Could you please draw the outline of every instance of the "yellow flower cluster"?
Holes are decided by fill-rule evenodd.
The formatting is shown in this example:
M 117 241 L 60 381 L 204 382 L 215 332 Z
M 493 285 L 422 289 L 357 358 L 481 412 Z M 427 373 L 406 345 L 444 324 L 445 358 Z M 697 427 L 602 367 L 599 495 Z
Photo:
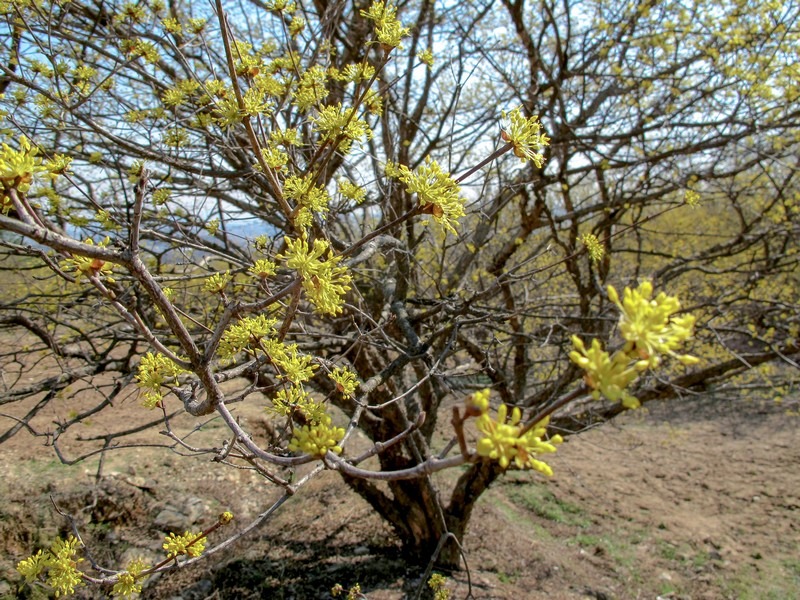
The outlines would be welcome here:
M 549 138 L 542 132 L 540 123 L 537 116 L 527 118 L 521 113 L 521 108 L 517 107 L 508 113 L 503 112 L 502 117 L 504 122 L 501 135 L 503 140 L 513 145 L 514 154 L 524 162 L 533 161 L 537 168 L 542 168 L 545 160 L 541 150 L 549 144 Z
M 434 600 L 448 600 L 451 598 L 451 594 L 447 587 L 447 578 L 439 573 L 433 573 L 427 583 L 428 587 L 433 591 L 434 596 Z
M 126 572 L 120 574 L 117 583 L 113 585 L 112 594 L 115 596 L 128 597 L 142 592 L 142 585 L 140 577 L 141 573 L 147 569 L 148 565 L 141 559 L 136 559 L 130 563 Z
M 115 280 L 111 277 L 113 265 L 100 259 L 80 256 L 76 255 L 61 262 L 61 267 L 66 272 L 73 272 L 77 281 L 83 276 L 89 277 L 96 276 L 104 276 L 107 282 L 114 283 Z M 107 247 L 110 243 L 110 238 L 106 237 L 103 241 L 98 244 L 98 247 Z M 84 243 L 90 246 L 94 245 L 92 238 L 87 238 Z
M 581 243 L 584 245 L 592 262 L 596 262 L 601 261 L 605 253 L 605 249 L 603 245 L 594 234 L 588 233 L 584 233 L 580 238 Z
M 451 177 L 449 173 L 443 171 L 437 162 L 428 156 L 423 164 L 413 171 L 403 164 L 396 168 L 399 179 L 407 185 L 407 192 L 417 194 L 420 205 L 433 216 L 436 221 L 453 234 L 457 233 L 453 225 L 460 217 L 464 216 L 464 199 L 459 196 L 460 187 Z M 387 174 L 391 171 L 387 164 Z
M 364 61 L 357 63 L 352 63 L 348 64 L 342 69 L 333 73 L 336 80 L 355 83 L 357 83 L 364 81 L 369 81 L 375 74 L 375 68 L 370 64 Z
M 356 374 L 351 371 L 346 367 L 336 367 L 329 374 L 330 379 L 335 382 L 337 390 L 345 397 L 353 396 L 359 384 Z
M 619 324 L 620 330 L 627 343 L 625 350 L 630 351 L 635 350 L 640 358 L 647 361 L 649 367 L 657 367 L 660 361 L 660 354 L 667 354 L 676 358 L 685 365 L 697 364 L 698 358 L 687 355 L 676 355 L 674 351 L 692 336 L 696 317 L 689 315 L 674 316 L 680 309 L 680 303 L 676 297 L 668 296 L 662 292 L 652 299 L 653 287 L 649 281 L 644 281 L 635 291 L 625 287 L 622 302 L 613 286 L 608 287 L 609 298 L 616 304 L 622 313 Z
M 300 208 L 295 219 L 295 224 L 302 227 L 310 226 L 312 218 L 312 213 L 327 213 L 330 200 L 328 192 L 324 187 L 315 185 L 316 174 L 309 173 L 302 177 L 294 175 L 289 176 L 284 183 L 283 191 L 286 198 L 295 201 Z
M 224 360 L 231 360 L 240 352 L 245 351 L 254 355 L 261 348 L 262 340 L 275 332 L 276 319 L 261 314 L 256 316 L 250 316 L 243 318 L 236 323 L 228 327 L 221 337 L 219 348 L 219 355 Z
M 34 581 L 41 575 L 47 572 L 47 584 L 54 588 L 56 597 L 73 594 L 75 587 L 82 583 L 82 574 L 77 568 L 77 564 L 83 560 L 75 558 L 80 541 L 71 535 L 65 540 L 58 538 L 54 541 L 49 550 L 44 551 L 40 550 L 32 556 L 18 563 L 16 568 L 19 573 L 24 576 L 28 584 Z
M 570 358 L 585 371 L 584 379 L 586 383 L 593 391 L 593 397 L 598 400 L 601 395 L 613 402 L 621 402 L 625 408 L 637 408 L 640 404 L 638 400 L 626 391 L 627 386 L 635 380 L 641 371 L 648 367 L 641 361 L 632 362 L 630 356 L 623 352 L 616 352 L 612 358 L 604 349 L 599 340 L 593 339 L 591 348 L 587 350 L 582 340 L 576 336 L 572 336 L 572 342 L 575 349 L 570 354 Z
M 143 404 L 147 408 L 154 408 L 163 398 L 161 387 L 176 381 L 178 376 L 187 372 L 163 354 L 147 352 L 141 359 L 136 377 L 138 387 L 144 389 L 145 400 Z
M 361 204 L 366 197 L 366 191 L 365 189 L 348 179 L 343 177 L 337 181 L 338 191 L 342 197 L 352 200 L 357 204 Z
M 519 469 L 533 469 L 549 476 L 553 474 L 551 467 L 535 457 L 542 454 L 556 452 L 556 446 L 563 441 L 560 435 L 553 435 L 549 439 L 545 439 L 549 417 L 542 420 L 524 433 L 521 423 L 521 409 L 514 407 L 509 418 L 507 405 L 501 405 L 497 412 L 497 418 L 492 418 L 489 414 L 489 390 L 485 389 L 472 395 L 468 399 L 469 406 L 478 409 L 481 413 L 476 422 L 476 427 L 484 435 L 477 443 L 477 451 L 480 456 L 497 460 L 502 468 L 508 468 L 512 461 Z
M 280 372 L 278 377 L 296 384 L 300 384 L 310 379 L 318 365 L 311 364 L 312 356 L 298 353 L 298 348 L 296 344 L 287 345 L 277 341 L 268 348 L 271 358 L 278 368 Z
M 318 422 L 307 425 L 294 429 L 288 448 L 293 451 L 299 451 L 317 457 L 323 457 L 329 451 L 339 454 L 343 449 L 337 444 L 344 438 L 345 430 L 331 425 L 331 417 L 325 413 Z
M 336 149 L 344 154 L 349 154 L 353 142 L 372 139 L 373 133 L 365 121 L 354 116 L 354 110 L 351 106 L 343 108 L 341 102 L 334 106 L 326 106 L 320 109 L 318 115 L 309 119 L 314 123 L 322 141 L 337 143 Z
M 171 533 L 166 537 L 162 547 L 166 551 L 169 558 L 174 558 L 181 555 L 185 555 L 191 557 L 196 557 L 200 555 L 205 548 L 205 535 L 202 533 L 192 533 L 187 530 L 184 534 L 178 535 Z
M 294 104 L 301 112 L 305 112 L 325 99 L 330 93 L 326 85 L 328 76 L 326 69 L 318 65 L 314 65 L 302 73 L 294 95 Z
M 202 289 L 206 292 L 219 294 L 223 293 L 228 285 L 232 280 L 229 270 L 224 273 L 215 273 L 204 280 Z
M 254 263 L 254 265 L 248 269 L 249 273 L 262 280 L 275 274 L 276 272 L 276 267 L 275 263 L 268 259 L 257 259 Z
M 322 239 L 315 239 L 311 248 L 304 236 L 293 240 L 288 237 L 284 237 L 287 248 L 286 253 L 277 257 L 285 261 L 287 267 L 296 270 L 302 281 L 303 288 L 310 301 L 320 314 L 335 315 L 341 312 L 344 301 L 344 296 L 350 288 L 351 277 L 347 268 L 339 265 L 341 257 L 332 255 L 327 241 Z
M 278 415 L 287 417 L 298 416 L 308 421 L 309 424 L 317 424 L 325 415 L 325 409 L 324 405 L 313 399 L 301 385 L 293 385 L 289 387 L 279 390 L 272 400 L 272 406 L 267 408 L 267 411 Z
M 697 207 L 700 203 L 700 194 L 693 190 L 686 190 L 684 197 L 684 200 L 686 204 L 692 207 Z
M 7 213 L 11 206 L 11 202 L 8 196 L 8 191 L 13 189 L 24 193 L 28 191 L 36 175 L 42 173 L 48 174 L 52 178 L 67 172 L 71 162 L 71 158 L 61 155 L 56 155 L 44 164 L 39 154 L 39 149 L 31 144 L 27 137 L 21 136 L 19 140 L 19 149 L 15 150 L 4 142 L 0 148 L 0 212 Z
M 410 28 L 404 27 L 397 17 L 397 7 L 390 3 L 385 3 L 381 1 L 373 1 L 368 10 L 362 10 L 360 14 L 366 18 L 374 21 L 375 35 L 378 41 L 385 50 L 389 51 L 395 48 L 402 49 L 401 41 L 403 37 L 409 36 Z
M 428 48 L 423 51 L 417 52 L 417 58 L 419 58 L 422 63 L 428 66 L 428 68 L 432 68 L 434 63 L 434 56 L 431 48 Z
M 284 169 L 289 161 L 289 156 L 285 151 L 280 149 L 276 144 L 270 142 L 267 146 L 261 149 L 262 160 L 272 169 L 280 171 Z M 258 171 L 262 170 L 261 164 L 256 163 L 253 168 Z
M 693 315 L 674 316 L 681 309 L 678 299 L 660 292 L 654 299 L 652 284 L 644 281 L 636 290 L 625 288 L 621 302 L 617 291 L 611 286 L 607 287 L 609 297 L 621 310 L 619 329 L 627 343 L 611 356 L 596 338 L 588 350 L 580 338 L 572 336 L 573 350 L 570 354 L 570 359 L 585 371 L 584 380 L 593 391 L 592 395 L 596 398 L 603 396 L 612 401 L 622 403 L 625 408 L 635 408 L 640 405 L 639 400 L 627 392 L 627 388 L 641 372 L 659 365 L 663 354 L 674 357 L 684 365 L 697 364 L 698 358 L 688 355 L 676 355 L 675 350 L 692 336 L 695 320 Z

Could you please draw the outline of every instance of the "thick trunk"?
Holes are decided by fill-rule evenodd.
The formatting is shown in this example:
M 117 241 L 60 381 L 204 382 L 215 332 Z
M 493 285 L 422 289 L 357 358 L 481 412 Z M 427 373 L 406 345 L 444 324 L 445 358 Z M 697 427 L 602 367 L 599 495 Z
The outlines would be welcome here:
M 429 563 L 435 552 L 440 540 L 447 534 L 444 511 L 438 500 L 436 491 L 427 479 L 420 479 L 391 482 L 389 495 L 373 484 L 360 479 L 343 476 L 348 486 L 366 500 L 371 506 L 394 530 L 401 544 L 402 552 L 409 563 L 424 567 Z
M 436 490 L 428 478 L 390 482 L 388 494 L 369 482 L 344 476 L 346 483 L 369 503 L 376 512 L 391 525 L 400 540 L 403 553 L 410 563 L 425 567 L 433 559 L 437 549 L 442 544 L 435 562 L 437 567 L 447 570 L 455 570 L 461 567 L 460 547 L 473 509 L 478 498 L 503 471 L 497 466 L 487 462 L 482 462 L 472 466 L 461 476 L 453 489 L 449 505 L 445 508 L 441 503 Z M 443 540 L 452 536 L 456 539 Z

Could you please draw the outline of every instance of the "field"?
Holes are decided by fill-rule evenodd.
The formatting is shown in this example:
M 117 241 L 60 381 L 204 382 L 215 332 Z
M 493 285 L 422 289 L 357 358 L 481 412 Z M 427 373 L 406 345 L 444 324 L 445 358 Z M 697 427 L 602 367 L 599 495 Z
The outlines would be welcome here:
M 469 569 L 447 574 L 453 598 L 472 598 L 623 599 L 792 599 L 800 597 L 800 430 L 796 404 L 720 397 L 686 399 L 628 413 L 615 422 L 570 438 L 550 461 L 556 473 L 552 479 L 521 472 L 512 472 L 482 498 L 464 543 Z M 96 458 L 67 468 L 59 464 L 50 449 L 21 432 L 0 448 L 4 476 L 0 488 L 4 502 L 0 507 L 0 597 L 47 597 L 43 590 L 20 589 L 14 564 L 70 527 L 53 506 L 73 516 L 96 561 L 112 566 L 138 555 L 157 561 L 164 532 L 173 528 L 198 529 L 213 522 L 220 510 L 232 509 L 240 528 L 268 506 L 276 493 L 249 474 L 149 446 L 109 455 L 98 482 Z M 358 582 L 369 600 L 414 598 L 422 575 L 400 561 L 391 531 L 331 473 L 321 473 L 259 530 L 220 558 L 148 581 L 142 598 L 275 598 L 279 599 L 328 598 L 335 582 L 348 587 Z M 133 396 L 114 407 L 112 419 L 137 419 L 141 409 Z M 199 435 L 222 437 L 222 428 L 211 423 Z M 82 588 L 77 598 L 105 597 L 101 591 Z M 154 431 L 139 439 L 163 444 L 164 438 Z M 87 428 L 87 434 L 103 432 L 100 421 Z M 52 408 L 50 419 L 65 406 Z

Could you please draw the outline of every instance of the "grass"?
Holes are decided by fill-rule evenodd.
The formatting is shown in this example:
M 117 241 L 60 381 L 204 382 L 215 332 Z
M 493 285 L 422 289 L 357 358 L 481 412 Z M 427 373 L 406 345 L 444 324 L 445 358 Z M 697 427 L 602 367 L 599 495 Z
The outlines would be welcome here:
M 794 600 L 800 597 L 800 559 L 792 558 L 788 559 L 775 559 L 759 561 L 758 566 L 749 565 L 733 574 L 719 579 L 719 585 L 730 597 L 734 597 L 738 600 Z
M 577 505 L 563 500 L 557 497 L 544 486 L 532 483 L 530 484 L 507 488 L 507 495 L 512 502 L 529 510 L 540 517 L 558 523 L 582 527 L 588 526 L 591 522 L 583 509 Z
M 618 572 L 624 572 L 629 580 L 637 584 L 642 584 L 645 579 L 639 570 L 635 547 L 645 538 L 643 532 L 628 532 L 620 530 L 611 535 L 579 534 L 566 541 L 570 544 L 576 544 L 593 552 L 606 555 L 614 565 L 614 570 Z
M 502 496 L 498 495 L 492 499 L 494 505 L 509 523 L 514 523 L 532 532 L 536 539 L 544 540 L 548 540 L 552 539 L 552 535 L 548 530 L 528 517 L 525 511 L 521 510 L 515 504 L 505 501 L 496 501 Z

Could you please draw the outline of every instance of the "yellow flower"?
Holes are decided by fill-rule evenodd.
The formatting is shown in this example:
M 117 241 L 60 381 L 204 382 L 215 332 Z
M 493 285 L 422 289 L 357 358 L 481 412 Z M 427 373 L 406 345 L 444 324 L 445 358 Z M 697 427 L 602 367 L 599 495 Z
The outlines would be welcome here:
M 553 474 L 552 469 L 544 462 L 535 457 L 541 454 L 555 452 L 557 444 L 561 443 L 561 437 L 556 435 L 547 440 L 542 439 L 546 434 L 546 427 L 549 422 L 549 417 L 542 420 L 521 436 L 522 427 L 520 423 L 522 414 L 518 407 L 514 407 L 509 418 L 507 405 L 503 404 L 498 410 L 496 419 L 491 418 L 487 410 L 476 420 L 476 428 L 485 435 L 477 443 L 477 452 L 481 456 L 497 460 L 502 468 L 507 468 L 513 461 L 518 469 L 533 469 L 549 476 Z M 480 407 L 485 401 L 488 405 L 488 390 L 483 390 L 475 403 Z
M 498 410 L 496 419 L 492 419 L 488 412 L 481 415 L 476 422 L 476 427 L 485 435 L 478 441 L 477 448 L 478 454 L 498 461 L 501 467 L 505 469 L 509 466 L 511 460 L 516 454 L 515 446 L 521 429 L 518 425 L 521 418 L 521 411 L 517 406 L 512 410 L 511 419 L 507 421 L 508 406 L 503 403 Z
M 140 593 L 142 590 L 142 585 L 139 576 L 142 572 L 148 568 L 142 559 L 136 559 L 129 564 L 127 572 L 120 574 L 117 583 L 113 586 L 112 593 L 115 596 L 121 596 L 126 597 L 131 595 Z
M 27 137 L 21 136 L 19 142 L 19 150 L 15 150 L 3 142 L 0 152 L 0 186 L 2 190 L 2 198 L 6 197 L 5 190 L 16 189 L 21 192 L 27 192 L 35 174 L 47 170 L 42 164 L 42 159 L 38 155 L 39 151 L 37 147 L 31 145 Z M 6 213 L 8 209 L 4 202 L 3 209 Z
M 338 191 L 343 197 L 355 201 L 358 205 L 366 198 L 366 192 L 364 189 L 348 179 L 342 177 L 337 181 Z
M 592 262 L 597 262 L 601 260 L 605 253 L 605 248 L 594 234 L 586 233 L 581 236 L 580 240 L 586 249 Z
M 697 207 L 700 203 L 700 194 L 695 191 L 691 190 L 686 190 L 684 198 L 686 204 L 692 207 Z
M 144 406 L 148 408 L 154 408 L 162 399 L 161 387 L 176 382 L 180 375 L 187 372 L 163 354 L 147 352 L 140 361 L 136 378 L 138 382 L 138 387 L 144 389 L 145 399 Z
M 604 350 L 599 340 L 593 339 L 591 348 L 587 350 L 582 340 L 576 336 L 571 336 L 574 349 L 569 355 L 571 360 L 585 371 L 584 379 L 587 385 L 594 390 L 592 395 L 596 399 L 602 395 L 612 402 L 621 402 L 627 408 L 637 408 L 640 404 L 637 398 L 629 394 L 626 390 L 627 386 L 637 378 L 640 371 L 648 365 L 638 362 L 634 362 L 628 354 L 620 351 L 614 354 L 613 358 Z
M 284 238 L 287 248 L 286 253 L 277 257 L 286 261 L 286 266 L 297 271 L 304 280 L 319 275 L 323 268 L 320 259 L 328 250 L 328 242 L 322 239 L 314 239 L 313 248 L 309 246 L 304 236 L 293 240 L 288 237 Z
M 464 199 L 459 196 L 460 189 L 457 183 L 451 178 L 449 173 L 444 172 L 436 161 L 428 156 L 423 163 L 414 172 L 404 165 L 399 165 L 399 179 L 406 184 L 408 193 L 416 193 L 420 204 L 426 212 L 432 214 L 435 220 L 452 233 L 457 233 L 453 225 L 460 217 L 464 216 Z M 387 173 L 389 166 L 387 162 Z
M 328 192 L 324 187 L 314 185 L 316 174 L 309 173 L 303 177 L 293 175 L 287 178 L 284 184 L 284 194 L 287 199 L 293 200 L 303 207 L 311 211 L 318 213 L 324 213 L 328 212 L 328 206 L 330 199 Z
M 50 551 L 51 558 L 47 562 L 48 571 L 47 584 L 54 588 L 56 597 L 74 594 L 74 588 L 82 583 L 82 573 L 76 568 L 78 563 L 83 559 L 76 559 L 75 555 L 80 541 L 71 535 L 65 540 L 57 538 L 52 545 Z
M 127 597 L 142 591 L 142 585 L 136 581 L 135 576 L 128 572 L 126 572 L 119 575 L 117 583 L 115 583 L 112 590 L 112 594 L 115 596 Z
M 673 350 L 692 336 L 695 320 L 693 315 L 674 316 L 680 309 L 680 303 L 676 297 L 668 296 L 662 292 L 652 299 L 653 289 L 651 282 L 644 281 L 635 291 L 625 287 L 622 302 L 613 286 L 608 287 L 609 298 L 620 308 L 621 314 L 619 325 L 623 337 L 629 342 L 630 348 L 635 348 L 640 358 L 647 361 L 650 367 L 656 367 L 660 361 L 660 354 L 667 354 L 675 357 L 684 364 L 695 364 L 699 359 L 687 355 L 677 356 Z
M 64 272 L 74 272 L 76 281 L 79 281 L 82 276 L 90 277 L 97 276 L 103 276 L 109 283 L 115 283 L 112 276 L 113 265 L 100 259 L 80 256 L 76 255 L 60 262 Z M 110 243 L 110 238 L 106 237 L 103 241 L 98 244 L 98 247 L 107 247 Z M 90 238 L 87 238 L 84 243 L 90 246 L 94 245 L 94 241 Z
M 33 582 L 47 567 L 47 556 L 44 555 L 41 549 L 37 553 L 28 558 L 21 561 L 17 564 L 16 569 L 21 575 L 23 575 L 28 583 Z
M 272 400 L 272 406 L 266 408 L 267 411 L 282 416 L 291 417 L 297 415 L 302 417 L 312 424 L 318 423 L 325 417 L 325 407 L 321 403 L 314 400 L 301 385 L 293 385 L 289 387 L 279 390 Z
M 82 574 L 77 568 L 78 563 L 84 559 L 75 558 L 80 542 L 71 534 L 66 540 L 58 538 L 53 542 L 49 550 L 45 551 L 39 551 L 34 555 L 20 562 L 17 566 L 17 570 L 30 582 L 46 572 L 47 576 L 47 584 L 55 589 L 55 597 L 70 595 L 74 593 L 74 588 L 82 584 Z
M 513 145 L 514 154 L 524 162 L 533 161 L 537 168 L 542 168 L 545 160 L 541 150 L 549 144 L 549 139 L 541 130 L 541 124 L 536 116 L 526 118 L 521 112 L 521 108 L 517 107 L 507 114 L 503 111 L 502 116 L 504 122 L 501 135 L 503 140 Z
M 304 236 L 294 240 L 286 236 L 287 252 L 277 257 L 286 261 L 287 267 L 295 269 L 301 277 L 304 290 L 309 300 L 319 313 L 334 315 L 341 312 L 344 301 L 344 296 L 350 288 L 351 277 L 347 268 L 339 265 L 341 257 L 331 255 L 327 240 L 316 239 L 311 249 Z M 324 254 L 328 254 L 327 258 L 323 258 Z
M 160 21 L 166 32 L 173 34 L 180 34 L 182 31 L 182 27 L 180 23 L 177 19 L 173 18 L 164 18 Z
M 336 367 L 329 374 L 329 378 L 335 382 L 337 390 L 345 397 L 352 397 L 359 385 L 359 384 L 356 374 L 351 371 L 346 367 Z
M 363 119 L 356 118 L 352 107 L 342 107 L 341 102 L 334 106 L 324 106 L 316 117 L 310 117 L 319 133 L 322 141 L 338 142 L 337 149 L 344 154 L 349 153 L 353 143 L 363 139 L 369 141 L 372 137 L 372 131 Z
M 376 38 L 386 50 L 390 50 L 394 48 L 402 49 L 401 40 L 410 33 L 410 29 L 406 27 L 397 19 L 397 8 L 393 4 L 380 1 L 373 1 L 368 10 L 361 10 L 361 15 L 373 21 L 374 25 Z
M 268 259 L 257 259 L 252 267 L 247 270 L 256 277 L 263 280 L 275 274 L 276 270 L 276 266 L 275 263 Z
M 417 58 L 426 65 L 430 68 L 432 68 L 434 61 L 434 56 L 430 47 L 425 50 L 417 53 Z
M 281 170 L 285 167 L 289 160 L 288 154 L 271 143 L 266 147 L 261 149 L 262 160 L 272 169 Z M 260 163 L 255 166 L 257 170 L 261 169 Z
M 637 377 L 640 372 L 659 365 L 662 353 L 672 356 L 687 366 L 699 362 L 696 357 L 688 355 L 677 355 L 674 350 L 692 335 L 695 320 L 692 315 L 674 316 L 681 309 L 677 298 L 668 296 L 662 292 L 654 300 L 652 284 L 644 281 L 635 291 L 625 287 L 622 302 L 613 286 L 608 287 L 609 299 L 619 307 L 621 314 L 619 325 L 620 331 L 627 343 L 611 357 L 597 339 L 593 340 L 591 348 L 587 350 L 583 342 L 576 336 L 571 337 L 574 349 L 570 354 L 570 359 L 585 371 L 584 381 L 593 389 L 593 397 L 597 398 L 601 395 L 614 402 L 619 401 L 627 408 L 636 408 L 641 403 L 625 390 Z
M 273 334 L 277 320 L 262 314 L 255 316 L 248 316 L 229 326 L 223 334 L 219 346 L 219 356 L 225 360 L 231 360 L 240 352 L 245 351 L 253 355 L 259 350 L 263 339 Z
M 328 75 L 326 69 L 316 64 L 301 74 L 299 83 L 295 93 L 293 102 L 301 112 L 305 112 L 322 101 L 329 95 L 329 91 L 326 85 Z
M 319 422 L 294 429 L 293 435 L 288 447 L 292 451 L 300 451 L 313 456 L 322 457 L 329 451 L 339 454 L 343 450 L 338 444 L 344 437 L 345 429 L 331 426 L 331 417 L 325 413 Z
M 215 273 L 204 280 L 203 287 L 203 291 L 211 293 L 220 293 L 224 292 L 227 286 L 232 280 L 231 274 L 227 271 L 224 273 Z
M 295 384 L 299 384 L 310 379 L 313 375 L 313 371 L 319 366 L 315 364 L 311 364 L 313 357 L 309 355 L 304 355 L 298 354 L 298 348 L 296 344 L 292 344 L 285 347 L 285 351 L 280 358 L 272 358 L 281 372 L 278 377 L 290 381 Z
M 476 392 L 467 398 L 468 405 L 474 406 L 483 414 L 487 412 L 489 408 L 489 402 L 490 390 L 487 388 Z
M 553 472 L 550 466 L 542 461 L 535 458 L 537 455 L 556 452 L 557 446 L 563 442 L 562 437 L 558 434 L 551 436 L 546 441 L 544 438 L 546 434 L 546 428 L 549 423 L 549 416 L 538 423 L 518 440 L 517 445 L 517 454 L 515 457 L 515 462 L 519 468 L 530 468 L 540 472 L 548 476 L 552 476 Z
M 200 533 L 197 534 L 187 531 L 182 535 L 178 535 L 171 533 L 166 537 L 162 546 L 167 553 L 169 558 L 174 558 L 180 555 L 186 555 L 190 557 L 196 557 L 200 555 L 205 548 L 205 537 Z

